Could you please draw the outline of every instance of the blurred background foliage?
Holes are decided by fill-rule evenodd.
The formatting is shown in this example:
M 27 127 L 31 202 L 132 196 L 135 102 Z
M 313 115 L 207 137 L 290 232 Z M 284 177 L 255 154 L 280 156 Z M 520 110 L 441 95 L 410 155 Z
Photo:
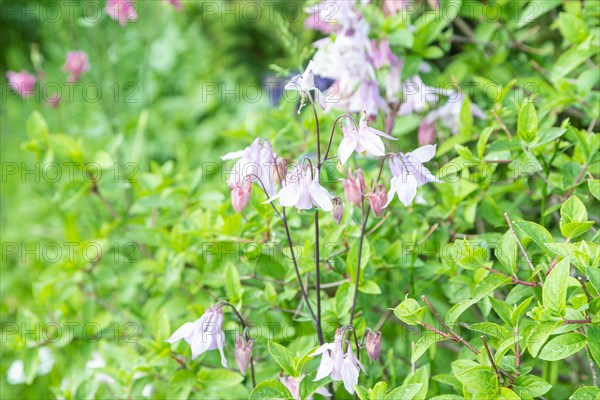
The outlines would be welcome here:
M 241 306 L 248 320 L 262 327 L 255 348 L 258 381 L 275 378 L 281 371 L 266 349 L 271 338 L 299 356 L 316 344 L 311 321 L 302 312 L 293 271 L 285 254 L 283 230 L 257 189 L 244 216 L 232 211 L 220 155 L 248 146 L 255 137 L 269 137 L 278 153 L 297 159 L 314 147 L 314 122 L 305 109 L 299 116 L 295 100 L 272 105 L 265 90 L 256 102 L 243 95 L 305 65 L 317 33 L 304 29 L 304 14 L 292 18 L 285 11 L 301 13 L 304 1 L 276 2 L 272 18 L 208 12 L 203 1 L 184 1 L 183 13 L 160 1 L 137 1 L 139 21 L 120 26 L 104 14 L 95 24 L 80 16 L 51 21 L 35 16 L 47 1 L 3 1 L 0 71 L 43 68 L 46 84 L 65 82 L 62 66 L 68 50 L 87 50 L 92 69 L 55 110 L 39 99 L 22 100 L 4 85 L 1 107 L 2 217 L 1 317 L 3 332 L 0 378 L 2 398 L 245 398 L 252 388 L 236 370 L 219 368 L 218 356 L 213 351 L 191 362 L 185 344 L 174 353 L 164 341 L 183 322 L 193 320 L 221 297 Z M 382 325 L 384 340 L 383 363 L 369 364 L 360 384 L 367 388 L 384 379 L 392 389 L 411 376 L 412 343 L 421 334 L 390 314 L 406 295 L 417 298 L 426 293 L 444 315 L 453 304 L 469 299 L 482 276 L 439 254 L 444 245 L 467 238 L 494 245 L 506 231 L 505 211 L 513 218 L 538 222 L 562 242 L 559 208 L 569 190 L 586 204 L 589 221 L 599 222 L 599 203 L 585 183 L 599 175 L 597 127 L 599 111 L 598 40 L 599 2 L 547 1 L 539 2 L 494 1 L 504 17 L 490 20 L 480 17 L 480 2 L 463 2 L 458 17 L 444 23 L 416 22 L 417 30 L 375 11 L 368 16 L 374 37 L 388 38 L 395 51 L 405 59 L 406 77 L 424 60 L 433 68 L 421 76 L 428 85 L 458 83 L 487 114 L 487 120 L 460 119 L 461 134 L 453 137 L 447 129 L 438 131 L 438 167 L 451 161 L 460 164 L 443 185 L 423 188 L 424 204 L 391 208 L 385 217 L 391 219 L 370 234 L 356 329 Z M 326 298 L 323 309 L 328 338 L 348 317 L 351 295 L 350 279 L 359 219 L 355 210 L 347 209 L 342 227 L 323 221 Z M 582 355 L 567 361 L 526 361 L 553 386 L 547 398 L 566 398 L 593 377 Z M 418 365 L 428 372 L 419 378 L 428 384 L 428 397 L 451 392 L 461 384 L 448 377 L 458 348 L 433 345 Z M 530 149 L 520 143 L 515 129 L 523 100 L 534 94 L 540 129 L 565 128 L 559 135 Z M 301 270 L 309 276 L 312 271 L 310 219 L 290 211 L 295 243 L 302 249 Z M 420 114 L 398 118 L 393 133 L 399 139 L 390 149 L 404 151 L 416 148 Z M 62 326 L 60 340 L 49 342 L 32 334 L 22 341 L 24 329 L 51 323 Z M 498 320 L 487 297 L 464 314 L 466 321 Z M 8 369 L 22 359 L 27 384 L 7 384 Z M 590 241 L 590 265 L 598 269 L 596 225 L 580 239 Z M 501 86 L 507 95 L 493 101 L 480 88 L 489 81 Z M 80 88 L 87 83 L 99 84 L 102 97 L 92 102 Z M 333 168 L 326 182 L 341 191 L 341 172 Z M 528 3 L 537 3 L 540 11 L 529 20 L 522 19 Z M 499 161 L 509 159 L 536 166 L 522 171 Z M 49 163 L 60 165 L 61 179 L 48 179 Z M 583 24 L 579 33 L 561 13 L 575 15 Z M 494 131 L 487 146 L 477 141 L 486 127 Z M 463 167 L 466 161 L 484 161 L 489 169 Z M 547 267 L 547 257 L 538 248 L 534 259 Z M 50 349 L 53 367 L 42 367 L 49 357 L 40 348 Z M 221 7 L 243 6 L 244 2 L 215 2 Z M 320 123 L 330 128 L 335 116 L 327 114 Z M 226 310 L 229 331 L 235 331 L 234 317 Z M 75 11 L 90 3 L 101 9 L 105 3 L 80 1 Z M 376 170 L 375 162 L 361 161 L 364 170 Z M 503 299 L 515 290 L 504 287 L 498 296 Z M 79 323 L 68 336 L 65 323 Z M 234 335 L 228 335 L 228 350 L 231 355 Z M 33 9 L 31 16 L 23 19 L 23 9 Z M 510 139 L 503 134 L 506 127 L 514 133 Z M 17 6 L 17 13 L 6 12 L 8 6 Z M 101 258 L 91 256 L 101 247 Z M 91 340 L 100 329 L 101 340 Z

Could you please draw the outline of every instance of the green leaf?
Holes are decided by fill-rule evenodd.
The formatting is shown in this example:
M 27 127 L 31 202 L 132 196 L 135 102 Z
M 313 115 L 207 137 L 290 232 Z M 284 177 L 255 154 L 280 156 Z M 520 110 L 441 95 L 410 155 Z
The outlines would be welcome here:
M 600 180 L 598 179 L 588 179 L 588 187 L 591 194 L 598 200 L 600 200 Z
M 588 342 L 588 346 L 591 356 L 597 365 L 600 366 L 600 328 L 597 324 L 593 324 L 589 326 L 587 332 Z
M 484 154 L 485 148 L 490 136 L 493 131 L 493 128 L 489 127 L 483 130 L 478 140 L 477 145 L 477 149 L 478 159 L 482 159 Z
M 269 352 L 274 359 L 281 368 L 285 371 L 287 375 L 292 376 L 296 376 L 292 357 L 288 349 L 282 346 L 275 342 L 271 341 L 268 344 L 268 348 Z
M 531 332 L 527 340 L 527 344 L 529 352 L 533 357 L 537 357 L 539 352 L 542 347 L 546 342 L 552 333 L 558 326 L 562 325 L 562 321 L 544 321 L 535 326 Z
M 517 253 L 518 249 L 517 247 L 517 243 L 511 231 L 510 230 L 503 234 L 498 242 L 494 251 L 496 257 L 502 265 L 514 273 L 516 270 Z
M 370 294 L 381 294 L 381 290 L 377 283 L 372 280 L 368 280 L 370 281 L 363 282 L 359 287 L 359 291 L 363 293 Z
M 182 370 L 175 372 L 168 384 L 167 389 L 168 394 L 169 392 L 169 398 L 178 399 L 187 399 L 189 396 L 196 382 L 196 377 L 192 371 L 188 370 Z
M 538 397 L 543 395 L 551 389 L 553 386 L 541 378 L 531 375 L 519 375 L 515 380 L 513 388 L 514 392 L 521 397 L 524 394 L 534 397 Z
M 564 259 L 557 263 L 546 279 L 545 283 L 544 283 L 542 295 L 544 307 L 552 312 L 553 315 L 561 317 L 565 315 L 566 311 L 566 303 L 567 287 L 566 283 L 569 276 L 570 267 L 570 263 L 568 259 Z
M 571 397 L 569 397 L 569 400 L 597 400 L 600 396 L 600 388 L 589 386 L 584 386 L 575 391 Z
M 468 135 L 471 133 L 473 125 L 473 115 L 471 103 L 470 99 L 467 95 L 463 94 L 464 98 L 464 101 L 461 108 L 460 117 L 460 135 Z
M 253 389 L 250 395 L 249 400 L 262 400 L 283 399 L 287 400 L 293 398 L 291 394 L 287 388 L 278 380 L 268 380 L 260 383 Z
M 548 361 L 555 361 L 563 359 L 571 355 L 576 353 L 586 346 L 587 340 L 586 336 L 582 334 L 574 332 L 570 333 L 564 334 L 550 340 L 542 349 L 539 355 L 540 359 Z
M 403 385 L 389 392 L 385 398 L 385 400 L 395 400 L 399 399 L 406 400 L 412 400 L 417 394 L 423 385 L 422 383 L 417 383 L 415 384 L 409 384 Z
M 553 67 L 550 76 L 552 81 L 556 81 L 564 77 L 587 60 L 587 59 L 595 54 L 595 49 L 591 48 L 581 48 L 582 45 L 572 48 L 563 53 L 556 62 Z
M 590 282 L 594 288 L 599 294 L 600 292 L 600 269 L 590 266 L 588 266 L 586 270 L 586 274 Z
M 519 113 L 518 122 L 518 135 L 524 142 L 529 143 L 533 141 L 536 137 L 538 126 L 538 119 L 536 110 L 532 102 L 529 101 L 524 104 Z
M 394 314 L 402 321 L 409 325 L 418 325 L 422 321 L 425 311 L 425 307 L 420 306 L 418 302 L 411 298 L 406 298 L 403 302 L 398 305 L 394 310 Z
M 354 387 L 357 397 L 361 400 L 370 400 L 369 392 L 367 388 L 364 387 L 359 385 L 355 385 Z
M 225 274 L 225 284 L 227 292 L 230 302 L 235 303 L 239 302 L 242 298 L 243 288 L 240 281 L 239 274 L 235 265 L 228 263 L 226 267 Z
M 344 282 L 338 289 L 335 297 L 336 311 L 338 318 L 341 318 L 347 314 L 351 309 L 354 295 L 355 292 L 354 283 Z
M 243 381 L 244 377 L 238 372 L 222 368 L 216 368 L 212 369 L 204 368 L 200 370 L 197 376 L 199 382 L 203 384 L 203 386 L 217 389 L 220 388 L 229 388 L 237 385 Z
M 573 15 L 561 12 L 557 21 L 558 26 L 562 36 L 574 44 L 578 44 L 584 41 L 588 37 L 589 33 L 587 26 L 584 21 L 577 17 Z
M 48 143 L 49 131 L 48 126 L 42 114 L 37 111 L 33 111 L 27 120 L 26 127 L 28 136 L 32 139 L 36 140 L 40 140 L 44 143 Z
M 411 358 L 411 363 L 416 363 L 420 357 L 424 354 L 431 345 L 439 341 L 445 340 L 444 338 L 438 334 L 431 332 L 427 332 L 416 341 Z
M 153 314 L 151 319 L 152 325 L 152 329 L 153 337 L 157 340 L 161 342 L 167 338 L 171 335 L 171 331 L 169 318 L 169 314 L 165 308 L 163 307 Z
M 413 373 L 408 376 L 402 385 L 421 384 L 421 386 L 417 393 L 413 395 L 413 399 L 418 400 L 423 400 L 426 398 L 428 390 L 429 375 L 429 371 L 428 366 L 424 366 L 419 368 Z
M 373 388 L 369 390 L 370 394 L 370 398 L 373 400 L 383 400 L 386 394 L 387 390 L 387 383 L 382 381 L 379 381 Z
M 513 225 L 532 239 L 543 251 L 548 253 L 549 249 L 544 245 L 547 243 L 554 243 L 554 239 L 548 230 L 544 227 L 534 222 L 526 221 L 513 221 Z
M 592 221 L 588 221 L 586 222 L 577 222 L 567 223 L 561 226 L 561 232 L 565 238 L 573 239 L 583 234 L 589 230 L 595 223 Z
M 24 368 L 25 382 L 29 385 L 33 382 L 36 376 L 39 364 L 39 347 L 29 347 L 24 350 L 24 357 L 23 362 Z
M 497 377 L 490 367 L 480 365 L 469 360 L 460 360 L 452 362 L 452 373 L 463 385 L 478 392 L 485 392 L 489 393 L 497 391 L 498 385 Z

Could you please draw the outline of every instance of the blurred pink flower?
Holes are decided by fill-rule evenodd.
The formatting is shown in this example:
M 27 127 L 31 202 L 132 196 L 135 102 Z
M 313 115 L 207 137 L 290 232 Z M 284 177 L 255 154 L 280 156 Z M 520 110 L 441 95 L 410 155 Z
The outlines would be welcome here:
M 404 9 L 408 4 L 412 3 L 412 0 L 384 0 L 383 3 L 383 10 L 385 14 L 385 15 L 390 16 L 397 14 L 399 11 Z
M 57 94 L 51 96 L 46 99 L 46 103 L 52 108 L 56 108 L 60 104 L 61 98 L 61 96 Z
M 231 199 L 232 205 L 235 211 L 239 213 L 247 206 L 250 200 L 251 196 L 251 191 L 252 187 L 251 185 L 250 178 L 247 177 L 243 182 L 236 182 L 230 185 L 231 191 Z
M 348 179 L 341 179 L 344 187 L 345 195 L 347 201 L 351 203 L 357 207 L 361 207 L 362 203 L 363 196 L 365 193 L 365 187 L 364 176 L 361 169 L 358 167 L 353 175 L 350 169 Z
M 434 123 L 429 123 L 425 118 L 421 123 L 419 127 L 418 134 L 418 142 L 420 146 L 431 144 L 435 143 L 435 127 Z
M 124 25 L 130 21 L 137 21 L 138 18 L 135 5 L 131 0 L 107 0 L 105 10 L 107 13 L 113 20 L 118 21 L 120 25 Z
M 90 70 L 90 66 L 87 55 L 85 51 L 68 51 L 65 64 L 62 68 L 63 72 L 67 72 L 69 74 L 67 78 L 68 82 L 75 82 L 79 80 L 81 74 Z
M 227 368 L 227 362 L 223 350 L 225 342 L 225 336 L 222 328 L 223 320 L 223 314 L 221 308 L 217 306 L 215 307 L 209 307 L 200 318 L 193 322 L 187 322 L 174 332 L 171 337 L 166 340 L 166 342 L 173 343 L 183 339 L 190 345 L 192 353 L 192 360 L 196 358 L 206 351 L 218 349 L 221 355 L 221 362 L 223 367 Z
M 7 71 L 6 76 L 7 76 L 10 87 L 24 99 L 34 93 L 34 88 L 36 83 L 36 79 L 35 75 L 31 74 L 25 70 L 20 71 L 22 72 Z
M 171 4 L 176 10 L 180 11 L 184 8 L 183 7 L 180 0 L 163 0 L 164 3 Z
M 300 393 L 300 385 L 305 376 L 304 374 L 299 377 L 295 378 L 290 376 L 279 376 L 278 378 L 281 383 L 289 390 L 294 400 L 301 400 Z M 323 386 L 314 392 L 324 397 L 330 397 L 331 395 Z M 306 400 L 313 400 L 313 395 L 306 396 Z

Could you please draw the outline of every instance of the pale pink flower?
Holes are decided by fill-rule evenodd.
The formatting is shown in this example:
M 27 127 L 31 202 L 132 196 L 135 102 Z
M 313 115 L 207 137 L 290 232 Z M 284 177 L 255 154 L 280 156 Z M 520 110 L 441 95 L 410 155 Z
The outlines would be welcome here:
M 249 178 L 247 178 L 242 182 L 237 182 L 233 183 L 231 187 L 231 199 L 232 205 L 235 211 L 239 213 L 247 206 L 250 200 L 251 196 L 251 183 Z
M 441 181 L 432 174 L 423 164 L 431 159 L 435 155 L 436 149 L 436 145 L 425 145 L 407 154 L 399 153 L 389 159 L 389 164 L 393 177 L 390 183 L 390 189 L 386 206 L 393 200 L 395 194 L 397 194 L 399 199 L 405 206 L 409 206 L 414 199 L 417 193 L 417 188 L 428 182 L 435 182 L 440 183 Z
M 181 11 L 183 8 L 180 0 L 163 0 L 164 3 L 171 4 L 176 10 Z
M 19 71 L 21 72 L 8 71 L 6 75 L 8 79 L 9 86 L 24 99 L 28 97 L 33 94 L 36 82 L 36 77 L 25 70 Z
M 57 94 L 50 96 L 46 101 L 47 105 L 51 107 L 52 108 L 57 108 L 60 103 L 61 99 L 61 96 Z
M 372 156 L 385 156 L 385 148 L 381 136 L 391 140 L 398 140 L 393 137 L 385 133 L 368 126 L 367 117 L 367 113 L 364 112 L 359 124 L 358 131 L 347 117 L 346 125 L 342 125 L 343 138 L 338 149 L 338 155 L 342 164 L 345 164 L 351 154 L 355 151 L 360 154 Z
M 350 169 L 349 172 L 348 179 L 341 179 L 344 187 L 345 196 L 347 201 L 351 203 L 357 207 L 361 207 L 363 197 L 365 193 L 366 185 L 365 187 L 364 176 L 361 169 L 358 167 L 353 175 Z
M 402 92 L 404 97 L 404 101 L 401 105 L 398 111 L 398 115 L 406 115 L 427 110 L 427 103 L 433 103 L 439 101 L 439 95 L 442 91 L 435 88 L 427 87 L 419 76 L 414 76 L 402 83 Z
M 69 82 L 74 82 L 78 81 L 81 74 L 90 70 L 90 66 L 87 55 L 85 51 L 68 51 L 65 64 L 62 68 L 63 72 L 67 72 L 69 74 L 67 80 Z
M 368 194 L 369 202 L 371 208 L 376 216 L 379 217 L 385 212 L 385 208 L 387 201 L 387 193 L 384 185 L 380 184 L 376 185 L 374 191 Z
M 411 4 L 413 0 L 384 0 L 383 3 L 383 10 L 385 14 L 385 15 L 390 16 L 397 14 L 399 11 L 405 9 L 407 5 Z
M 354 394 L 354 386 L 357 385 L 360 370 L 365 371 L 364 367 L 360 361 L 354 356 L 351 345 L 347 341 L 347 352 L 344 354 L 342 346 L 342 339 L 336 333 L 336 340 L 332 343 L 325 343 L 312 353 L 311 356 L 321 355 L 321 361 L 314 381 L 318 381 L 328 376 L 334 381 L 343 381 L 344 387 L 350 394 Z
M 333 207 L 332 198 L 334 197 L 323 187 L 319 184 L 319 171 L 315 168 L 302 168 L 298 165 L 294 170 L 289 173 L 287 177 L 285 186 L 274 196 L 269 199 L 268 202 L 278 199 L 280 204 L 285 207 L 289 207 L 293 206 L 300 210 L 308 210 L 314 207 L 320 208 L 325 211 L 331 211 Z
M 242 182 L 248 177 L 251 182 L 255 182 L 260 181 L 269 196 L 275 195 L 277 188 L 277 175 L 276 171 L 277 165 L 277 154 L 273 152 L 270 142 L 266 138 L 262 144 L 260 138 L 256 138 L 252 144 L 243 150 L 228 153 L 220 158 L 223 160 L 239 159 L 234 166 L 228 183 L 231 188 L 237 183 Z
M 430 124 L 434 124 L 436 120 L 441 122 L 440 123 L 449 129 L 453 134 L 457 134 L 460 123 L 460 116 L 464 102 L 464 94 L 451 91 L 447 92 L 448 100 L 444 105 L 433 111 L 429 112 L 425 118 L 425 121 Z M 472 103 L 471 108 L 472 115 L 477 118 L 486 119 L 486 115 L 476 104 Z
M 224 354 L 225 335 L 222 328 L 223 320 L 223 314 L 221 308 L 217 306 L 208 308 L 200 318 L 193 322 L 187 322 L 174 332 L 170 338 L 165 342 L 173 343 L 183 339 L 190 345 L 192 353 L 192 360 L 196 358 L 206 351 L 218 349 L 220 353 L 222 366 L 227 368 L 227 361 Z
M 107 0 L 105 8 L 106 13 L 114 20 L 119 22 L 120 25 L 124 25 L 130 21 L 137 21 L 138 18 L 135 5 L 131 0 Z
M 368 116 L 375 118 L 380 110 L 387 112 L 389 108 L 385 100 L 381 97 L 379 89 L 378 82 L 374 80 L 363 80 L 360 84 L 357 90 L 348 100 L 348 105 L 347 110 L 350 112 L 356 112 L 365 111 Z
M 238 334 L 236 335 L 235 352 L 235 356 L 236 362 L 242 374 L 245 375 L 248 367 L 250 363 L 252 355 L 252 351 L 254 340 L 252 339 L 247 340 L 243 335 Z
M 305 376 L 304 374 L 299 377 L 283 376 L 278 377 L 279 381 L 289 390 L 291 395 L 294 400 L 301 400 L 300 393 L 300 385 Z M 330 397 L 331 395 L 323 386 L 314 392 L 324 397 Z M 306 396 L 306 400 L 313 400 L 313 395 Z

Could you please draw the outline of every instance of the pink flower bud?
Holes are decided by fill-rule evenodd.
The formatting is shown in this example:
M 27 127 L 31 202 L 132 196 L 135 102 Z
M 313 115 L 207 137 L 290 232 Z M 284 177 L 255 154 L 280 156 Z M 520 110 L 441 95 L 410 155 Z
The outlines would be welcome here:
M 387 200 L 387 193 L 384 185 L 380 184 L 376 186 L 374 191 L 368 194 L 369 201 L 371 208 L 376 216 L 379 217 L 384 213 Z
M 368 355 L 371 361 L 376 361 L 380 358 L 380 354 L 382 341 L 381 336 L 381 332 L 375 332 L 368 330 L 366 338 L 366 347 Z
M 344 212 L 344 207 L 342 202 L 340 198 L 339 197 L 335 197 L 332 201 L 333 203 L 333 207 L 331 211 L 331 214 L 336 223 L 339 225 L 343 216 Z
M 246 207 L 250 200 L 251 194 L 251 184 L 250 179 L 246 179 L 243 183 L 239 182 L 234 183 L 231 187 L 231 199 L 233 208 L 236 212 L 240 212 Z
M 67 78 L 68 82 L 74 82 L 78 81 L 81 74 L 90 70 L 90 65 L 88 59 L 87 53 L 83 51 L 72 51 L 67 54 L 67 56 L 65 64 L 62 68 L 63 72 L 67 72 L 69 74 Z
M 282 181 L 285 181 L 287 173 L 288 166 L 286 160 L 282 158 L 277 158 L 275 164 L 275 174 L 274 178 L 277 185 L 280 185 Z
M 418 141 L 420 147 L 425 145 L 432 144 L 435 142 L 435 127 L 433 123 L 429 123 L 423 120 L 419 126 L 418 135 Z
M 46 102 L 51 108 L 55 108 L 59 105 L 61 100 L 61 96 L 57 94 L 50 96 L 46 101 Z
M 365 188 L 364 177 L 361 169 L 358 167 L 353 175 L 350 170 L 348 179 L 342 179 L 346 200 L 358 207 L 362 206 L 362 199 L 365 193 Z
M 242 335 L 238 334 L 236 335 L 235 352 L 235 356 L 236 362 L 242 374 L 245 375 L 251 360 L 254 341 L 253 339 L 247 339 Z

